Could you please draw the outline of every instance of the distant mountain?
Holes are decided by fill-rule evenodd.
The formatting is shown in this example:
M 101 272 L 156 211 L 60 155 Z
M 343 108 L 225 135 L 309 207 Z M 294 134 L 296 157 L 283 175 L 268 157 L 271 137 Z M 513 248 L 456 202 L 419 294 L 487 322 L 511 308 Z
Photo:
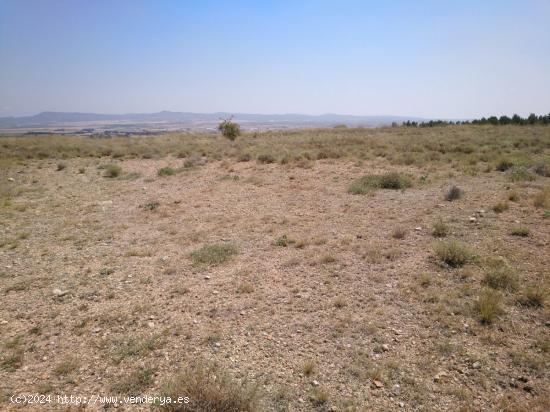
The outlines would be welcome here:
M 43 112 L 33 116 L 13 117 L 6 117 L 0 118 L 0 129 L 12 128 L 22 128 L 62 126 L 69 126 L 76 123 L 118 123 L 147 124 L 160 123 L 190 125 L 198 123 L 205 123 L 216 122 L 220 119 L 232 116 L 236 122 L 247 123 L 254 123 L 267 125 L 271 123 L 295 125 L 334 125 L 338 124 L 374 126 L 406 121 L 422 121 L 427 119 L 401 116 L 361 116 L 332 114 L 314 115 L 292 114 L 255 114 L 239 113 L 235 114 L 224 112 L 208 113 L 175 112 L 163 111 L 156 113 L 105 114 L 87 113 L 55 112 Z

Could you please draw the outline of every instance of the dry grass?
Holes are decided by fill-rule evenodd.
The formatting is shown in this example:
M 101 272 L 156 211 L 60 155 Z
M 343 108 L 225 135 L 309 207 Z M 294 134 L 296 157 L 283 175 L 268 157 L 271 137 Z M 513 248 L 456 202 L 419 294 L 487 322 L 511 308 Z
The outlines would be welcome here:
M 259 396 L 258 388 L 237 382 L 218 366 L 214 364 L 195 362 L 183 372 L 166 381 L 162 387 L 162 394 L 173 399 L 184 396 L 189 398 L 189 404 L 167 405 L 161 408 L 170 411 L 209 412 L 213 411 L 236 412 L 256 412 Z
M 199 249 L 191 253 L 191 258 L 194 263 L 197 264 L 216 265 L 221 264 L 231 259 L 235 255 L 237 254 L 237 249 L 234 245 L 230 244 L 208 244 L 210 245 L 205 245 Z
M 455 240 L 445 241 L 438 242 L 435 246 L 435 252 L 438 258 L 444 263 L 451 267 L 455 268 L 460 267 L 466 264 L 471 261 L 475 257 L 469 247 L 464 244 L 460 242 Z

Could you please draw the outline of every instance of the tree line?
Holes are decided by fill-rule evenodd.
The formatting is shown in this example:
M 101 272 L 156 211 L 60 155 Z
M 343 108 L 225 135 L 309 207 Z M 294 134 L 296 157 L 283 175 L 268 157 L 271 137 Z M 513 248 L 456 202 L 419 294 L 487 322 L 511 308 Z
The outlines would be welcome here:
M 550 113 L 546 115 L 537 115 L 532 113 L 527 117 L 525 118 L 515 114 L 511 117 L 505 115 L 498 117 L 497 116 L 483 117 L 480 119 L 466 120 L 462 121 L 432 120 L 424 122 L 408 121 L 402 123 L 403 126 L 412 127 L 429 127 L 451 125 L 468 125 L 466 124 L 478 125 L 550 125 Z

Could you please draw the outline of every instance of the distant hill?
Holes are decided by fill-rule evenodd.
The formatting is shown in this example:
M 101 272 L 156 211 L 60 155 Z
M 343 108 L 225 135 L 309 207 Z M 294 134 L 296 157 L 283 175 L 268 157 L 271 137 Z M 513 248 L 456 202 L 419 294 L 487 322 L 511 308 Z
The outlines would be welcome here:
M 271 124 L 306 125 L 331 125 L 344 124 L 352 126 L 376 126 L 406 121 L 422 121 L 427 119 L 399 116 L 361 116 L 330 114 L 316 115 L 290 114 L 256 114 L 238 113 L 234 114 L 224 112 L 208 113 L 175 112 L 163 111 L 158 113 L 110 114 L 55 112 L 43 112 L 33 116 L 13 117 L 6 117 L 0 118 L 0 129 L 29 128 L 36 127 L 69 126 L 76 123 L 105 123 L 122 124 L 126 123 L 137 124 L 156 124 L 160 123 L 190 125 L 201 123 L 210 123 L 218 122 L 220 118 L 226 118 L 232 116 L 236 122 L 267 125 Z

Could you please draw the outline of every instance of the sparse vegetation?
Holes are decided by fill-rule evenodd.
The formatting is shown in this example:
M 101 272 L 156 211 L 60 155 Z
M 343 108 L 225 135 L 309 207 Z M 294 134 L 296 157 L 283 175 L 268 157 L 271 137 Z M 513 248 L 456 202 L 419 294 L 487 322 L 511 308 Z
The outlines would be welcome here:
M 259 399 L 258 386 L 237 382 L 216 364 L 209 364 L 202 362 L 195 362 L 184 371 L 165 382 L 161 387 L 162 395 L 171 397 L 173 399 L 183 396 L 189 397 L 189 404 L 165 405 L 163 409 L 170 411 L 209 412 L 213 411 L 236 412 L 256 412 Z
M 457 185 L 452 185 L 446 192 L 444 197 L 446 201 L 452 201 L 460 199 L 463 195 L 463 190 L 456 186 Z
M 523 237 L 528 237 L 530 234 L 530 230 L 528 227 L 524 226 L 516 226 L 511 229 L 510 234 L 514 236 Z
M 432 235 L 437 238 L 441 238 L 445 237 L 450 233 L 450 229 L 448 225 L 444 223 L 442 219 L 438 219 L 433 225 L 432 230 Z
M 348 188 L 348 192 L 354 194 L 364 194 L 368 193 L 374 189 L 391 189 L 395 190 L 408 188 L 412 186 L 411 180 L 405 176 L 395 172 L 389 172 L 382 175 L 367 175 L 355 180 Z
M 483 281 L 483 283 L 492 288 L 501 290 L 509 292 L 513 292 L 517 290 L 519 286 L 519 277 L 515 270 L 503 263 L 496 264 L 486 272 Z
M 395 239 L 404 239 L 406 235 L 406 231 L 404 228 L 400 227 L 397 227 L 393 229 L 392 233 L 392 237 Z
M 475 308 L 478 314 L 481 323 L 486 324 L 492 324 L 496 319 L 499 316 L 503 313 L 502 302 L 502 296 L 498 292 L 490 290 L 484 290 L 480 295 L 475 305 Z
M 199 264 L 216 265 L 221 264 L 227 261 L 232 257 L 237 254 L 237 249 L 234 245 L 230 244 L 208 244 L 210 245 L 205 245 L 199 249 L 191 253 L 191 258 L 194 264 Z
M 442 241 L 438 242 L 435 246 L 435 251 L 438 258 L 444 263 L 453 268 L 460 267 L 471 261 L 473 258 L 473 254 L 467 246 L 460 242 L 455 240 L 449 241 Z
M 164 167 L 160 169 L 157 171 L 158 176 L 170 176 L 175 174 L 176 172 L 176 170 L 171 167 Z
M 548 293 L 545 287 L 541 286 L 531 286 L 526 288 L 522 294 L 518 299 L 518 303 L 523 306 L 530 307 L 539 308 L 544 307 L 547 297 Z
M 118 165 L 114 164 L 110 164 L 105 167 L 104 173 L 104 177 L 109 178 L 115 178 L 120 176 L 122 172 L 122 168 Z
M 503 212 L 508 210 L 509 208 L 509 206 L 507 202 L 499 202 L 492 207 L 492 208 L 494 212 L 498 214 L 503 213 Z

